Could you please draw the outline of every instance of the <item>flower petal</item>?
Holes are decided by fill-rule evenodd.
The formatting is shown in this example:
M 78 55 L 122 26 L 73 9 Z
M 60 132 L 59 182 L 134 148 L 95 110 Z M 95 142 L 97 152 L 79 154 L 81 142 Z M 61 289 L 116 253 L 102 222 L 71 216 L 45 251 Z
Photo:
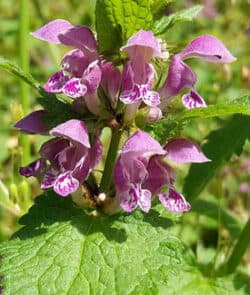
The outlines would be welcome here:
M 148 105 L 152 107 L 154 107 L 160 104 L 160 97 L 158 92 L 154 91 L 146 90 L 148 91 L 144 94 L 143 98 L 143 102 Z
M 131 191 L 126 191 L 119 193 L 118 192 L 118 197 L 120 205 L 125 212 L 130 212 L 137 208 L 138 202 L 138 195 L 137 195 L 135 190 L 133 189 L 129 190 Z
M 163 115 L 161 109 L 158 107 L 150 107 L 148 110 L 146 121 L 149 123 L 152 123 L 157 121 L 161 119 L 162 119 Z
M 135 84 L 132 90 L 126 90 L 122 91 L 122 92 L 119 98 L 125 104 L 132 104 L 140 100 L 141 98 L 140 94 L 140 90 L 137 84 Z
M 121 51 L 126 51 L 129 55 L 132 60 L 138 56 L 143 56 L 144 61 L 148 61 L 153 57 L 162 57 L 163 55 L 161 51 L 161 46 L 159 40 L 153 35 L 152 31 L 139 30 L 137 33 L 130 37 L 126 45 L 122 47 L 121 46 Z
M 58 194 L 63 197 L 65 197 L 74 192 L 78 189 L 79 185 L 79 181 L 73 177 L 72 176 L 70 171 L 66 171 L 58 176 L 54 184 L 54 191 Z
M 164 155 L 165 153 L 164 149 L 162 148 L 160 144 L 146 133 L 147 132 L 141 131 L 136 131 L 132 136 L 128 138 L 124 144 L 124 145 L 119 153 L 124 154 L 130 152 L 137 154 L 137 153 L 142 155 L 145 153 L 149 153 L 161 155 L 161 154 Z
M 47 134 L 48 132 L 49 131 L 44 122 L 44 117 L 47 113 L 47 112 L 43 110 L 39 110 L 31 113 L 25 117 L 23 118 L 14 125 L 14 127 L 20 129 L 20 131 L 25 133 L 32 134 Z
M 45 25 L 36 31 L 30 34 L 39 39 L 44 40 L 48 42 L 60 44 L 61 42 L 58 38 L 58 34 L 59 34 L 71 28 L 72 28 L 72 24 L 69 22 L 65 20 L 61 19 L 58 19 L 54 20 Z
M 89 63 L 89 60 L 80 49 L 75 49 L 65 54 L 61 62 L 61 65 L 64 71 L 68 71 L 68 72 L 72 73 L 73 76 L 77 78 L 81 78 L 85 69 L 86 69 Z
M 53 138 L 43 144 L 40 149 L 39 152 L 42 158 L 49 160 L 53 168 L 58 169 L 59 169 L 58 156 L 58 155 L 62 150 L 66 149 L 69 145 L 69 141 L 65 139 L 61 138 Z
M 182 101 L 185 107 L 189 109 L 203 107 L 201 108 L 207 107 L 206 103 L 205 102 L 203 99 L 196 91 L 192 90 L 187 94 L 186 94 L 182 97 Z
M 216 37 L 208 35 L 204 35 L 199 37 L 195 39 L 179 54 L 182 59 L 194 57 L 200 58 L 206 61 L 217 63 L 230 63 L 236 60 L 236 59 L 228 50 L 221 41 L 216 38 Z
M 56 171 L 52 170 L 48 170 L 45 174 L 42 182 L 41 183 L 41 189 L 47 189 L 53 187 L 58 175 L 58 173 Z
M 145 211 L 143 212 L 148 213 L 151 207 L 151 192 L 149 190 L 143 189 L 142 189 L 140 193 L 139 204 L 140 207 L 142 211 Z
M 99 162 L 101 161 L 103 152 L 103 147 L 102 143 L 99 138 L 98 135 L 92 146 L 89 152 L 90 160 L 90 165 L 91 169 L 94 169 Z
M 86 84 L 88 89 L 88 94 L 92 94 L 95 93 L 101 81 L 101 70 L 98 64 L 98 62 L 97 60 L 89 64 L 89 65 L 85 71 L 84 71 L 82 79 L 83 79 L 84 84 Z
M 68 138 L 68 139 L 79 143 L 85 147 L 90 148 L 90 146 L 88 132 L 87 128 L 84 122 L 80 120 L 76 119 L 71 119 L 57 126 L 50 131 L 50 134 L 57 137 L 64 137 Z
M 87 91 L 87 86 L 82 83 L 81 79 L 77 78 L 73 78 L 66 82 L 62 89 L 63 93 L 67 96 L 74 98 L 77 98 L 85 95 Z
M 122 76 L 122 87 L 123 91 L 129 90 L 133 89 L 134 85 L 134 73 L 132 69 L 131 62 L 127 62 L 123 69 Z
M 46 164 L 44 159 L 38 159 L 28 165 L 24 167 L 20 167 L 19 171 L 20 175 L 27 177 L 36 176 L 40 175 L 46 167 Z
M 163 97 L 172 97 L 177 95 L 185 88 L 193 88 L 197 80 L 196 75 L 190 67 L 188 66 L 176 55 L 173 58 L 169 69 L 167 78 L 161 90 L 160 91 L 160 96 Z
M 114 170 L 114 180 L 115 184 L 119 191 L 124 191 L 129 189 L 131 185 L 135 185 L 142 184 L 146 178 L 147 176 L 147 171 L 145 166 L 143 162 L 139 160 L 134 157 L 129 152 L 128 154 L 122 155 L 119 157 L 116 163 Z
M 116 105 L 116 100 L 121 84 L 121 72 L 116 68 L 115 68 L 111 62 L 101 63 L 101 70 L 102 74 L 101 79 L 101 85 L 106 94 L 110 97 L 112 105 L 114 108 Z
M 204 154 L 200 148 L 197 144 L 191 141 L 186 139 L 178 138 L 179 139 L 174 139 L 167 143 L 164 147 L 164 148 L 167 152 L 167 157 L 171 160 L 177 163 L 189 163 L 187 162 L 195 163 L 199 163 L 206 162 L 210 161 Z
M 58 38 L 62 44 L 69 46 L 75 47 L 81 49 L 85 54 L 89 54 L 91 52 L 95 54 L 96 55 L 97 46 L 95 38 L 92 32 L 88 27 L 84 26 L 75 26 L 71 25 L 68 29 L 62 32 L 58 35 Z
M 167 193 L 165 193 L 159 194 L 159 199 L 164 207 L 168 210 L 174 213 L 181 213 L 187 211 L 189 211 L 191 208 L 190 204 L 185 200 L 184 196 L 176 191 L 172 188 L 169 188 L 169 192 Z
M 167 164 L 168 163 L 163 162 L 163 157 L 161 156 L 154 156 L 150 158 L 147 168 L 148 174 L 148 176 L 144 184 L 145 189 L 146 188 L 154 195 L 158 194 L 164 186 L 168 186 L 173 185 L 174 182 L 176 177 L 175 170 Z
M 46 91 L 50 93 L 61 93 L 65 84 L 70 78 L 68 75 L 64 74 L 64 72 L 62 71 L 60 71 L 51 76 L 44 86 L 45 91 Z

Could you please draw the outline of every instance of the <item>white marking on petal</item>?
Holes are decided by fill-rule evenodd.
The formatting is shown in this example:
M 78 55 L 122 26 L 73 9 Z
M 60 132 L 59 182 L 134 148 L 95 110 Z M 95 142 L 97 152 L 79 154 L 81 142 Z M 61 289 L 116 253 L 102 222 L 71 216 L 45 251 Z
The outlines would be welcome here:
M 45 91 L 52 93 L 58 93 L 62 92 L 62 89 L 66 82 L 70 79 L 68 75 L 65 75 L 63 71 L 60 71 L 51 76 L 47 82 L 44 86 Z
M 185 107 L 189 109 L 201 107 L 207 107 L 206 103 L 205 102 L 201 96 L 196 92 L 193 90 L 191 90 L 190 93 L 187 94 L 182 97 L 182 101 Z
M 82 82 L 81 84 L 81 79 L 77 78 L 72 78 L 65 84 L 62 90 L 64 94 L 68 96 L 73 98 L 77 98 L 85 95 L 87 91 L 87 87 Z
M 123 209 L 124 211 L 129 212 L 133 211 L 137 207 L 139 199 L 135 189 L 132 188 L 128 191 L 126 191 L 119 194 L 119 199 L 120 205 Z
M 189 211 L 191 208 L 190 204 L 185 200 L 184 196 L 176 191 L 172 188 L 170 188 L 168 193 L 163 193 L 159 194 L 159 199 L 164 207 L 168 210 L 174 213 L 181 213 L 187 211 Z
M 46 172 L 44 176 L 43 180 L 41 184 L 41 189 L 47 189 L 51 187 L 53 187 L 54 184 L 56 180 L 58 173 L 52 170 L 50 170 Z
M 149 190 L 143 189 L 142 189 L 140 193 L 139 203 L 141 210 L 147 213 L 148 213 L 151 207 L 151 192 Z
M 56 193 L 64 197 L 65 197 L 74 192 L 78 189 L 79 185 L 79 181 L 76 178 L 72 177 L 71 173 L 72 172 L 68 171 L 64 173 L 63 173 L 58 176 L 54 185 L 54 189 Z
M 160 104 L 160 97 L 158 92 L 154 91 L 151 91 L 149 90 L 144 94 L 143 99 L 144 103 L 152 107 L 154 107 Z

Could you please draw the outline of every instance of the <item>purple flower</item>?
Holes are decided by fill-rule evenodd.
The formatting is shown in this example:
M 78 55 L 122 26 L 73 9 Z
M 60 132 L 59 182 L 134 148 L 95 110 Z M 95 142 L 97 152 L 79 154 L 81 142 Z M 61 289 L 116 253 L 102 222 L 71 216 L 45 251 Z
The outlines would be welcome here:
M 170 141 L 163 147 L 146 133 L 142 131 L 137 131 L 126 141 L 121 151 L 114 169 L 114 179 L 117 191 L 117 197 L 122 208 L 127 212 L 131 212 L 138 206 L 145 212 L 149 212 L 151 205 L 151 200 L 153 196 L 158 195 L 160 201 L 165 208 L 175 213 L 181 213 L 190 209 L 190 205 L 181 194 L 176 191 L 173 186 L 175 181 L 175 170 L 163 160 L 166 156 L 171 160 L 178 163 L 195 162 L 200 163 L 209 161 L 196 144 L 186 139 L 175 139 Z M 167 188 L 169 192 L 165 192 Z
M 61 64 L 62 69 L 51 76 L 43 88 L 48 92 L 55 93 L 62 93 L 70 97 L 75 99 L 84 97 L 84 101 L 91 112 L 97 115 L 100 115 L 100 105 L 101 103 L 97 95 L 97 90 L 101 80 L 101 70 L 99 64 L 97 49 L 97 44 L 94 36 L 90 29 L 84 26 L 74 26 L 67 21 L 58 19 L 51 22 L 41 28 L 32 34 L 33 36 L 51 43 L 63 44 L 69 46 L 76 47 L 77 49 L 72 50 L 63 57 Z
M 193 71 L 188 65 L 184 63 L 184 60 L 190 58 L 194 57 L 199 58 L 206 61 L 216 63 L 230 63 L 236 60 L 231 54 L 220 41 L 216 38 L 212 36 L 206 35 L 208 36 L 202 36 L 195 39 L 181 52 L 173 57 L 169 70 L 167 78 L 160 92 L 161 96 L 167 99 L 161 103 L 161 108 L 163 108 L 170 102 L 171 98 L 177 95 L 185 88 L 189 88 L 191 92 L 183 96 L 182 101 L 185 107 L 187 108 L 206 107 L 206 104 L 200 95 L 194 90 L 194 86 L 197 80 L 196 74 Z
M 101 66 L 102 77 L 101 78 L 101 86 L 103 90 L 110 100 L 111 104 L 114 110 L 116 108 L 118 96 L 120 91 L 121 83 L 121 72 L 116 68 L 115 68 L 111 62 L 102 62 L 100 66 Z
M 41 158 L 25 167 L 20 168 L 21 174 L 27 177 L 36 176 L 42 179 L 41 184 L 41 189 L 47 189 L 53 187 L 55 192 L 64 197 L 76 191 L 81 183 L 86 179 L 88 175 L 101 159 L 102 155 L 102 145 L 98 137 L 91 148 L 87 130 L 87 127 L 83 121 L 72 119 L 53 128 L 50 132 L 50 134 L 56 137 L 44 143 L 40 150 L 40 154 Z
M 97 57 L 97 46 L 95 38 L 93 34 L 89 28 L 85 26 L 74 26 L 70 22 L 61 19 L 57 19 L 50 22 L 31 34 L 32 35 L 37 38 L 46 41 L 50 43 L 62 44 L 80 49 L 86 56 L 93 55 L 91 60 L 95 60 Z
M 135 104 L 133 108 L 137 108 L 142 101 L 146 104 L 150 106 L 157 106 L 160 102 L 160 97 L 158 93 L 152 90 L 153 82 L 155 74 L 155 71 L 152 64 L 149 63 L 153 57 L 157 57 L 164 58 L 164 53 L 162 50 L 162 45 L 160 41 L 155 37 L 151 31 L 140 30 L 129 39 L 126 45 L 121 48 L 121 50 L 126 52 L 129 56 L 129 60 L 123 71 L 123 90 L 120 96 L 121 101 L 126 104 Z

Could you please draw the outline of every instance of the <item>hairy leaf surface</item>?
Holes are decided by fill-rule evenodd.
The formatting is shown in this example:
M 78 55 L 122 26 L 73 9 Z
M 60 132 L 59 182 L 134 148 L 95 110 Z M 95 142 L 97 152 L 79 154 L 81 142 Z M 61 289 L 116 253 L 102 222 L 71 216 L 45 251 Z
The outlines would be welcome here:
M 217 286 L 217 279 L 209 280 L 204 278 L 194 264 L 193 256 L 179 240 L 168 232 L 168 227 L 172 225 L 171 220 L 160 216 L 158 212 L 152 209 L 150 214 L 144 214 L 138 211 L 132 214 L 111 217 L 90 215 L 75 207 L 69 198 L 63 199 L 51 192 L 40 196 L 28 214 L 22 218 L 21 222 L 24 226 L 11 240 L 2 244 L 0 248 L 0 252 L 3 256 L 1 263 L 0 272 L 3 277 L 2 282 L 4 294 L 35 295 L 64 294 L 175 294 L 174 290 L 183 290 L 183 285 L 188 284 L 192 280 L 192 290 L 193 294 L 203 286 L 196 285 L 202 282 L 206 282 L 207 290 L 211 290 L 211 294 L 218 294 L 227 289 L 229 294 L 234 294 L 233 284 L 228 287 L 222 283 Z

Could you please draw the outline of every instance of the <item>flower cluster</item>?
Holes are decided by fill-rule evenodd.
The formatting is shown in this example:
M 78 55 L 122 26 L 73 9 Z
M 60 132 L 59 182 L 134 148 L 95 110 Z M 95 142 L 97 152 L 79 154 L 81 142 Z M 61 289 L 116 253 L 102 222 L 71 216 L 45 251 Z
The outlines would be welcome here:
M 157 81 L 157 76 L 153 63 L 154 58 L 165 60 L 169 58 L 165 42 L 155 37 L 151 31 L 141 30 L 129 38 L 126 45 L 120 48 L 126 58 L 122 60 L 119 67 L 115 67 L 112 62 L 104 59 L 98 52 L 98 45 L 94 35 L 89 28 L 82 26 L 75 26 L 67 21 L 58 19 L 49 23 L 31 34 L 35 37 L 51 43 L 61 44 L 75 48 L 62 57 L 60 70 L 51 76 L 44 86 L 45 92 L 64 95 L 72 99 L 72 107 L 83 116 L 82 120 L 73 118 L 56 126 L 49 131 L 44 122 L 46 110 L 35 111 L 18 122 L 15 126 L 25 133 L 49 135 L 54 136 L 43 144 L 40 150 L 40 158 L 25 167 L 20 167 L 20 173 L 25 177 L 35 176 L 40 180 L 42 189 L 53 188 L 58 195 L 64 197 L 75 192 L 86 182 L 102 158 L 103 148 L 100 138 L 102 128 L 108 126 L 118 130 L 121 135 L 124 130 L 130 130 L 137 112 L 144 109 L 146 115 L 145 122 L 153 122 L 162 119 L 172 98 L 178 95 L 185 89 L 189 89 L 189 93 L 181 97 L 185 108 L 206 107 L 204 100 L 194 88 L 197 78 L 195 73 L 184 61 L 189 58 L 196 57 L 209 62 L 222 63 L 229 63 L 236 60 L 219 40 L 212 36 L 201 36 L 192 41 L 184 50 L 173 56 L 171 62 L 166 80 L 160 88 L 155 88 Z M 124 211 L 131 212 L 138 206 L 145 212 L 150 211 L 152 198 L 157 197 L 166 209 L 175 213 L 184 212 L 190 210 L 190 205 L 180 193 L 174 188 L 175 178 L 175 170 L 168 164 L 169 160 L 178 163 L 196 162 L 200 163 L 209 161 L 196 144 L 189 140 L 181 138 L 172 139 L 162 146 L 146 132 L 139 130 L 129 136 L 120 150 L 115 163 L 110 166 L 113 171 L 107 171 L 113 175 L 113 180 L 116 192 L 114 196 Z M 96 125 L 93 132 L 93 123 L 90 133 L 90 127 L 83 117 L 87 113 L 91 114 Z M 100 185 L 99 194 L 107 193 Z M 112 119 L 116 123 L 112 125 L 107 125 Z M 107 156 L 106 161 L 112 164 L 111 160 Z M 103 172 L 102 181 L 107 176 Z

